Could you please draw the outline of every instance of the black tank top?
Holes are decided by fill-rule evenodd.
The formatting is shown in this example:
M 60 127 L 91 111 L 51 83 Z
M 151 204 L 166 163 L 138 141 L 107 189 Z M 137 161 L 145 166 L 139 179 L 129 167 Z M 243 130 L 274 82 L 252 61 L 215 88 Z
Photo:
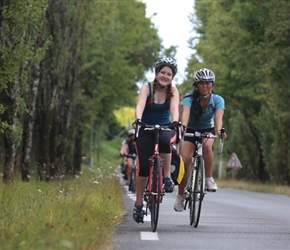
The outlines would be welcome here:
M 128 150 L 128 154 L 136 154 L 135 144 L 132 144 L 134 143 L 130 140 L 127 140 Z

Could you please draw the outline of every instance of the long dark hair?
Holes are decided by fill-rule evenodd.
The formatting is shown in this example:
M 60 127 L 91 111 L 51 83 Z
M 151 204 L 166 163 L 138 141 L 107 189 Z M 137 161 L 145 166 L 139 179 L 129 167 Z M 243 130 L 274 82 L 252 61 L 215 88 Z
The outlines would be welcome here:
M 191 112 L 194 116 L 196 121 L 199 121 L 199 117 L 202 115 L 203 111 L 200 101 L 200 95 L 196 88 L 194 91 L 193 89 L 192 96 L 193 94 L 193 99 L 191 107 Z
M 192 93 L 193 99 L 191 107 L 191 111 L 194 116 L 196 121 L 199 121 L 199 117 L 202 115 L 203 111 L 203 109 L 201 105 L 200 98 L 201 98 L 200 93 L 196 90 L 198 89 L 194 89 Z M 210 95 L 216 93 L 212 90 L 211 90 Z

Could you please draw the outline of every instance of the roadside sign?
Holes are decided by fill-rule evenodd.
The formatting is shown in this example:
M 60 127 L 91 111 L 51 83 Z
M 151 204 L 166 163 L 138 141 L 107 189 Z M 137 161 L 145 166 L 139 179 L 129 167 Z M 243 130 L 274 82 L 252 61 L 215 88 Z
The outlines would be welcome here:
M 226 167 L 227 168 L 242 168 L 241 162 L 240 161 L 235 153 L 232 153 L 232 154 L 227 162 Z

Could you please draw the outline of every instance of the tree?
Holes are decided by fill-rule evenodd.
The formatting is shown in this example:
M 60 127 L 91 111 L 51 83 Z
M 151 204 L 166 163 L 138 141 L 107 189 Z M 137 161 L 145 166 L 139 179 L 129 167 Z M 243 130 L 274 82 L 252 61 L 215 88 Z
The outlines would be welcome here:
M 129 106 L 134 103 L 137 90 L 136 82 L 144 77 L 144 72 L 151 68 L 161 49 L 160 40 L 154 27 L 149 19 L 145 17 L 145 5 L 137 0 L 108 2 L 94 0 L 84 1 L 74 0 L 0 1 L 0 25 L 1 29 L 0 60 L 1 65 L 0 80 L 0 133 L 3 133 L 3 142 L 0 146 L 5 152 L 4 181 L 12 181 L 17 160 L 22 169 L 22 180 L 29 181 L 30 175 L 30 166 L 33 161 L 38 162 L 38 176 L 40 180 L 48 180 L 61 177 L 66 174 L 73 175 L 81 171 L 82 152 L 85 138 L 93 124 L 99 124 L 98 134 L 102 135 L 106 122 L 114 116 L 113 111 L 117 108 L 123 106 Z
M 239 155 L 244 167 L 240 172 L 239 177 L 264 181 L 289 182 L 289 176 L 288 135 L 287 124 L 290 118 L 286 110 L 289 100 L 288 80 L 288 73 L 286 69 L 289 65 L 288 47 L 289 41 L 289 12 L 289 2 L 285 1 L 213 1 L 212 2 L 196 0 L 196 19 L 194 23 L 197 27 L 198 37 L 198 42 L 193 45 L 197 52 L 190 62 L 193 66 L 200 65 L 213 69 L 217 76 L 217 84 L 216 88 L 226 99 L 226 122 L 229 134 L 227 149 L 231 152 L 235 151 Z
M 1 84 L 0 88 L 1 102 L 0 107 L 2 107 L 1 116 L 1 125 L 3 133 L 5 156 L 3 181 L 8 182 L 13 180 L 13 173 L 16 161 L 17 148 L 21 145 L 21 140 L 23 128 L 21 123 L 26 110 L 23 94 L 27 91 L 27 76 L 30 70 L 29 67 L 31 63 L 41 59 L 41 53 L 38 55 L 38 48 L 34 46 L 37 39 L 42 28 L 42 9 L 45 8 L 45 1 L 31 1 L 30 4 L 22 1 L 18 3 L 14 1 L 1 1 L 1 28 L 0 61 L 1 67 L 0 80 Z
M 158 57 L 158 54 L 161 48 L 161 42 L 156 30 L 149 19 L 145 17 L 145 4 L 134 0 L 129 1 L 103 2 L 97 1 L 93 1 L 91 7 L 92 12 L 90 16 L 92 17 L 87 24 L 87 33 L 89 38 L 86 42 L 86 62 L 83 67 L 82 74 L 82 84 L 86 101 L 83 109 L 86 110 L 84 120 L 88 127 L 100 134 L 106 131 L 108 119 L 113 112 L 120 107 L 125 106 L 131 106 L 135 104 L 135 98 L 137 94 L 137 82 L 144 78 L 144 72 L 151 68 Z M 96 134 L 86 131 L 87 135 Z

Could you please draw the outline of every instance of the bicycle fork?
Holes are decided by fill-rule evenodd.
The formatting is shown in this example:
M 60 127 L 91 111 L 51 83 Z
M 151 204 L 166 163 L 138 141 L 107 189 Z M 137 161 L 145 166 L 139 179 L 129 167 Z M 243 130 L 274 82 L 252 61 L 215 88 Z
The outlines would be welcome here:
M 148 207 L 150 212 L 151 212 L 151 209 L 150 205 L 152 196 L 151 196 L 152 194 L 155 200 L 159 193 L 155 192 L 153 185 L 153 172 L 155 168 L 154 163 L 154 158 L 149 158 L 150 162 L 149 175 L 147 184 L 143 197 L 144 200 L 147 204 L 145 213 L 147 216 L 147 211 Z M 162 203 L 164 192 L 163 178 L 161 177 L 163 176 L 162 171 L 162 163 L 163 161 L 160 157 L 160 167 L 161 169 L 159 177 L 159 182 L 161 193 L 160 191 L 159 201 L 157 202 Z M 157 155 L 156 157 L 158 157 Z
M 204 178 L 201 175 L 197 176 L 196 176 L 198 173 L 198 165 L 199 167 L 198 161 L 201 160 L 200 156 L 197 155 L 195 158 L 193 168 L 191 171 L 192 171 L 184 192 L 185 196 L 185 201 L 184 210 L 186 210 L 187 205 L 190 199 L 190 196 L 193 192 L 197 197 L 197 201 L 199 200 L 203 201 L 205 193 L 204 191 L 205 189 L 205 184 L 203 180 L 203 183 L 202 190 L 197 190 L 198 184 L 199 182 L 200 184 L 201 180 L 200 178 Z M 198 176 L 198 180 L 197 178 Z

